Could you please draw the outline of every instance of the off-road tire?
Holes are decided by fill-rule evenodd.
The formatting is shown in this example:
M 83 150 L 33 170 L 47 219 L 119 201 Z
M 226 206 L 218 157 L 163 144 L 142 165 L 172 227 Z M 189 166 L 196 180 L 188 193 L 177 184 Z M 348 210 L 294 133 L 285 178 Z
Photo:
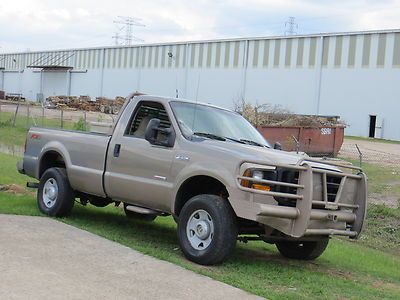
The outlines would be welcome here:
M 227 200 L 219 196 L 208 194 L 202 194 L 193 197 L 184 205 L 179 215 L 178 230 L 178 237 L 181 249 L 186 257 L 193 262 L 203 265 L 212 265 L 220 263 L 227 259 L 234 250 L 238 233 L 238 229 L 236 221 L 236 216 L 232 208 Z M 210 243 L 205 249 L 199 250 L 193 247 L 188 237 L 187 230 L 189 220 L 198 210 L 205 211 L 211 217 L 213 228 L 213 235 Z
M 317 258 L 324 252 L 327 247 L 329 242 L 328 238 L 316 241 L 309 241 L 299 242 L 289 241 L 277 242 L 276 245 L 277 248 L 282 255 L 288 258 L 302 260 L 313 260 Z
M 50 216 L 59 217 L 64 217 L 70 214 L 74 204 L 75 199 L 74 192 L 70 185 L 65 168 L 48 168 L 43 174 L 40 179 L 38 191 L 37 196 L 38 207 L 41 212 Z M 44 187 L 46 183 L 49 179 L 53 179 L 56 183 L 58 188 L 57 195 L 53 201 L 55 203 L 50 207 L 46 206 L 44 198 Z
M 156 219 L 157 215 L 149 214 L 143 214 L 134 212 L 126 209 L 126 208 L 129 204 L 124 203 L 124 210 L 125 214 L 128 218 L 133 219 L 150 222 L 154 221 Z

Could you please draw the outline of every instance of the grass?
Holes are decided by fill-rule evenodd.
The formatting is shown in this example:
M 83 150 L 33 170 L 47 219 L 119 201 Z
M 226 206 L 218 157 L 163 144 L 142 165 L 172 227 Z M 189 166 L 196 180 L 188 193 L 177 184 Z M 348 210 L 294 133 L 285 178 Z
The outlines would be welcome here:
M 210 267 L 199 266 L 186 260 L 179 249 L 176 234 L 176 225 L 171 217 L 158 217 L 154 223 L 145 223 L 125 218 L 121 209 L 110 206 L 105 208 L 98 208 L 91 206 L 83 207 L 77 204 L 74 208 L 71 217 L 59 220 L 122 244 L 144 253 L 176 264 L 199 273 L 269 299 L 304 299 L 308 298 L 325 299 L 358 299 L 362 298 L 375 299 L 400 299 L 400 256 L 370 247 L 367 243 L 334 238 L 322 257 L 313 262 L 302 262 L 282 258 L 277 252 L 274 246 L 259 242 L 252 242 L 248 244 L 239 244 L 232 258 L 222 265 Z M 0 213 L 42 216 L 37 207 L 34 195 L 27 191 L 17 195 L 0 191 Z M 15 165 L 18 158 L 0 153 L 0 184 L 14 184 L 23 185 L 27 178 L 16 173 Z M 391 210 L 377 205 L 368 215 L 398 218 L 400 214 L 399 210 Z
M 392 167 L 382 166 L 375 164 L 363 163 L 362 167 L 364 171 L 368 177 L 368 185 L 369 193 L 376 193 L 384 195 L 391 195 L 398 198 L 400 201 L 400 166 Z M 358 166 L 358 160 L 345 159 L 353 164 Z
M 379 138 L 371 138 L 355 136 L 345 136 L 345 139 L 358 140 L 362 141 L 377 142 L 383 143 L 396 144 L 400 144 L 400 141 L 394 140 L 390 140 Z
M 25 141 L 26 136 L 29 128 L 35 124 L 31 118 L 28 123 L 26 116 L 17 116 L 15 126 L 12 126 L 13 122 L 14 114 L 9 112 L 0 112 L 0 143 L 6 145 L 12 145 L 23 146 Z M 61 124 L 60 120 L 54 119 L 44 118 L 43 120 L 40 118 L 36 120 L 36 125 L 39 126 L 53 128 L 61 128 Z M 67 121 L 63 121 L 63 129 L 83 129 L 82 120 L 78 120 L 77 122 Z

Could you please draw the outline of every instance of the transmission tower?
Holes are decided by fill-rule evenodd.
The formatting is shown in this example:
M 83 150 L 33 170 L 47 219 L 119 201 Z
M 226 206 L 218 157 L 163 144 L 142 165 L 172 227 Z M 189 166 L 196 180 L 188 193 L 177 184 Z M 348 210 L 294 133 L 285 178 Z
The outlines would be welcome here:
M 297 34 L 296 28 L 297 29 L 298 29 L 298 25 L 299 24 L 295 23 L 295 17 L 290 17 L 289 16 L 288 21 L 285 22 L 285 35 L 293 35 Z
M 145 25 L 139 22 L 142 20 L 138 18 L 119 16 L 118 16 L 118 20 L 113 21 L 116 24 L 120 24 L 124 25 L 123 27 L 119 28 L 119 32 L 125 29 L 125 37 L 123 38 L 118 35 L 118 40 L 121 39 L 123 40 L 125 45 L 131 45 L 133 41 L 142 41 L 144 40 L 138 38 L 133 35 L 133 26 L 145 27 Z M 117 37 L 116 40 L 117 42 Z
M 119 45 L 119 43 L 120 37 L 119 32 L 116 32 L 114 36 L 111 37 L 115 40 L 115 45 Z

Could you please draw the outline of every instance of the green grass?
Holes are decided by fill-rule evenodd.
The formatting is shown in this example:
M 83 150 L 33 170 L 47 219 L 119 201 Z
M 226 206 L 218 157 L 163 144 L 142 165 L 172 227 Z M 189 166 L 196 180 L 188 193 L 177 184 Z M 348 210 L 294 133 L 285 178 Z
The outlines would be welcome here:
M 345 136 L 345 139 L 358 140 L 364 141 L 377 142 L 385 143 L 396 144 L 400 144 L 400 141 L 394 140 L 390 140 L 378 138 L 371 138 L 355 136 Z
M 274 246 L 259 242 L 251 242 L 247 244 L 239 244 L 232 258 L 222 265 L 210 267 L 196 265 L 186 260 L 179 249 L 176 233 L 176 225 L 171 217 L 158 217 L 154 223 L 144 223 L 126 218 L 121 209 L 110 206 L 105 208 L 98 208 L 91 206 L 84 207 L 78 204 L 74 207 L 71 217 L 59 220 L 122 244 L 154 257 L 171 262 L 186 268 L 269 299 L 303 299 L 307 298 L 318 299 L 400 299 L 400 256 L 371 248 L 366 243 L 334 238 L 325 253 L 314 262 L 302 262 L 281 258 Z M 35 198 L 31 191 L 17 195 L 0 192 L 0 213 L 42 216 L 37 208 Z M 15 164 L 18 158 L 0 153 L 0 185 L 15 183 L 21 185 L 29 178 L 16 173 Z M 374 210 L 370 212 L 370 216 L 399 217 L 399 211 L 376 206 Z
M 368 175 L 368 187 L 370 193 L 377 193 L 385 195 L 392 195 L 400 199 L 400 166 L 392 167 L 385 166 L 381 166 L 376 164 L 363 163 L 362 167 L 364 172 Z M 354 164 L 354 165 L 358 165 L 358 160 L 346 159 L 348 161 Z
M 13 122 L 14 114 L 9 112 L 0 112 L 0 144 L 23 146 L 25 141 L 28 130 L 31 126 L 36 126 L 31 118 L 28 123 L 26 116 L 17 116 L 15 126 L 12 126 Z M 60 120 L 54 119 L 44 118 L 43 120 L 40 118 L 36 118 L 35 121 L 37 126 L 53 128 L 61 128 L 61 124 Z M 82 121 L 78 120 L 77 122 L 67 121 L 63 121 L 63 129 L 82 129 Z

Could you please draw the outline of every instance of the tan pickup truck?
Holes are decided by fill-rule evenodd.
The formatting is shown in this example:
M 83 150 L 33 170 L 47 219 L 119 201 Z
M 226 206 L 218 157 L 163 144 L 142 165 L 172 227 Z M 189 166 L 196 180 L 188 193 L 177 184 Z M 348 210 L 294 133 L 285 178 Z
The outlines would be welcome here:
M 77 197 L 84 206 L 88 203 L 98 206 L 123 203 L 127 217 L 153 221 L 158 216 L 173 215 L 178 224 L 178 234 L 180 246 L 185 256 L 196 263 L 208 265 L 223 262 L 233 251 L 237 241 L 260 240 L 275 244 L 282 255 L 297 259 L 314 259 L 321 255 L 326 248 L 330 237 L 336 235 L 358 238 L 362 230 L 366 210 L 367 182 L 366 175 L 357 167 L 336 165 L 271 147 L 252 125 L 237 113 L 211 105 L 177 99 L 145 95 L 131 95 L 127 99 L 110 133 L 102 134 L 32 127 L 28 132 L 24 158 L 18 165 L 18 171 L 39 180 L 37 198 L 39 209 L 47 215 L 60 217 L 69 215 Z

